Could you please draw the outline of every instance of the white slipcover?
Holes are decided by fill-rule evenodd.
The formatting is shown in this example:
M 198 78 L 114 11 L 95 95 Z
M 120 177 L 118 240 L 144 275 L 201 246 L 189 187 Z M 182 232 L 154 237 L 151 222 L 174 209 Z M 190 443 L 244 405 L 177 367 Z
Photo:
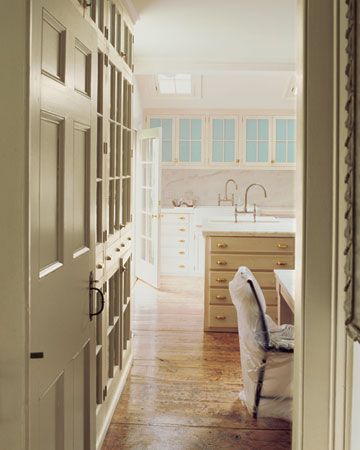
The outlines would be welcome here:
M 244 387 L 240 393 L 240 398 L 246 405 L 250 413 L 255 417 L 275 417 L 291 421 L 292 403 L 292 392 L 294 329 L 293 325 L 286 325 L 278 326 L 266 313 L 266 302 L 262 291 L 255 277 L 247 267 L 240 267 L 229 285 L 232 301 L 237 311 L 238 326 L 240 346 L 240 357 Z

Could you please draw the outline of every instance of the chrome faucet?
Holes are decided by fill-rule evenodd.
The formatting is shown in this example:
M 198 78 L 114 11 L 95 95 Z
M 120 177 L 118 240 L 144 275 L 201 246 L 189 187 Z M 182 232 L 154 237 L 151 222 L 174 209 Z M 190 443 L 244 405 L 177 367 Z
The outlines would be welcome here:
M 250 185 L 246 188 L 245 195 L 245 197 L 244 212 L 247 213 L 249 212 L 247 208 L 248 202 L 248 193 L 251 188 L 257 186 L 263 189 L 265 199 L 266 197 L 267 199 L 267 192 L 264 186 L 260 184 L 254 183 Z
M 235 206 L 234 212 L 235 218 L 235 223 L 239 222 L 238 221 L 238 214 L 242 214 L 249 213 L 248 208 L 248 193 L 251 188 L 257 186 L 262 188 L 264 193 L 265 198 L 267 198 L 267 192 L 264 186 L 260 184 L 254 183 L 253 183 L 246 188 L 245 195 L 244 209 L 242 210 L 238 210 L 238 206 L 236 203 Z M 256 218 L 257 212 L 256 204 L 254 204 L 253 211 L 252 210 L 253 216 L 253 221 L 256 222 Z
M 225 197 L 223 198 L 222 199 L 219 192 L 218 197 L 218 206 L 220 206 L 222 202 L 223 203 L 230 203 L 232 207 L 233 205 L 234 207 L 234 193 L 232 193 L 230 199 L 228 196 L 228 186 L 231 181 L 235 186 L 236 191 L 238 190 L 238 186 L 235 180 L 233 179 L 228 179 L 225 184 Z

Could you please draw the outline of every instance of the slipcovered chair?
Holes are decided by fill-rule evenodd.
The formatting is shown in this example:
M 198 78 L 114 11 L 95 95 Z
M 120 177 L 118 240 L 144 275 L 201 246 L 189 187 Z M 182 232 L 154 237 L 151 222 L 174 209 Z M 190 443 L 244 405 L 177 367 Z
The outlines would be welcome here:
M 294 325 L 284 325 L 278 326 L 266 313 L 266 305 L 263 293 L 255 277 L 247 267 L 240 267 L 229 285 L 230 292 L 232 301 L 237 311 L 238 326 L 240 346 L 240 356 L 243 380 L 244 386 L 239 396 L 246 405 L 248 410 L 254 417 L 271 417 L 280 418 L 291 421 L 292 409 L 292 389 L 293 367 Z

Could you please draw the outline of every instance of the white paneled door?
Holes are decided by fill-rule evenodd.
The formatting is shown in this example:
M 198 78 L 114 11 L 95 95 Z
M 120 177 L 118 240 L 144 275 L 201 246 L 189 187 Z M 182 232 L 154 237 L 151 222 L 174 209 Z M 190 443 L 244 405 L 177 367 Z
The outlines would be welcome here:
M 95 139 L 96 107 L 94 98 L 97 56 L 96 34 L 69 0 L 34 0 L 31 4 L 32 27 L 30 100 L 30 209 L 31 231 L 30 263 L 31 267 L 30 318 L 30 450 L 93 450 L 95 446 L 94 328 L 89 315 L 92 311 L 92 295 L 89 286 L 90 273 L 94 263 L 94 235 Z
M 157 288 L 159 284 L 160 232 L 160 196 L 161 182 L 160 173 L 161 145 L 162 133 L 161 128 L 151 128 L 153 129 L 142 130 L 139 134 L 139 143 L 136 158 L 136 276 L 144 281 Z

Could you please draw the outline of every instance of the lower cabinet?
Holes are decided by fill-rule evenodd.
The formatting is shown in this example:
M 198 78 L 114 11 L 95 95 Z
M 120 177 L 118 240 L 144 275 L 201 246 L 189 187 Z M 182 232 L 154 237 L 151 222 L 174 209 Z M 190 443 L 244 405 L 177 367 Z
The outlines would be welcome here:
M 234 236 L 206 236 L 205 261 L 204 322 L 204 331 L 237 331 L 237 319 L 235 307 L 233 306 L 228 288 L 229 283 L 233 278 L 238 268 L 243 265 L 249 267 L 252 271 L 263 291 L 266 302 L 266 313 L 276 322 L 278 317 L 277 304 L 277 298 L 275 282 L 274 269 L 294 269 L 294 237 L 287 235 L 268 235 L 248 236 L 244 235 Z
M 96 287 L 103 291 L 105 303 L 102 313 L 92 317 L 95 323 L 96 355 L 96 402 L 97 448 L 105 436 L 108 420 L 111 415 L 123 388 L 131 365 L 132 358 L 131 305 L 131 272 L 132 256 L 130 234 L 118 239 L 106 253 L 101 261 L 100 251 L 97 257 L 97 267 L 95 273 L 98 277 Z M 97 292 L 94 304 L 95 311 L 99 311 L 101 307 L 101 295 Z

